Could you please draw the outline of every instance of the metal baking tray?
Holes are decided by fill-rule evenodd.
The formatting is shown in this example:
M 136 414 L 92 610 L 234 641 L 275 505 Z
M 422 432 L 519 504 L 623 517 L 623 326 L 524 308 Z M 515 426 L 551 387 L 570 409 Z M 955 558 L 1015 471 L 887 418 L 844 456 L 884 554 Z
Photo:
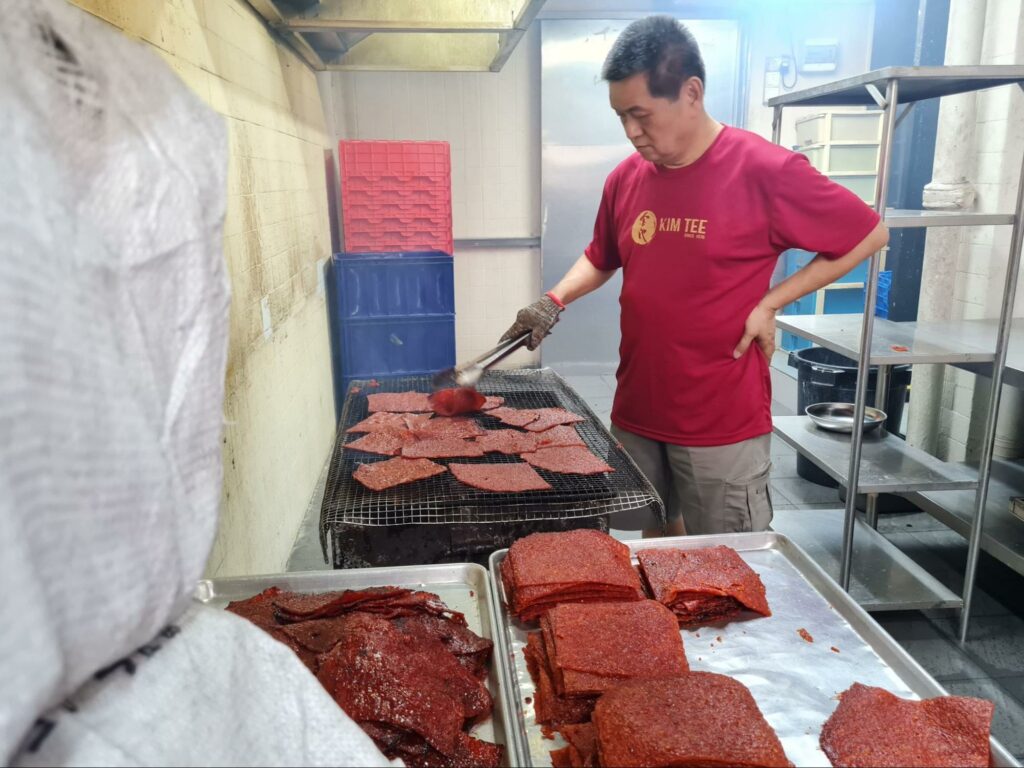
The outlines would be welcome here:
M 731 546 L 762 577 L 773 616 L 681 631 L 690 669 L 730 675 L 746 685 L 779 737 L 787 755 L 796 766 L 830 765 L 818 743 L 821 728 L 837 705 L 837 695 L 856 682 L 881 687 L 903 698 L 926 698 L 948 693 L 817 565 L 801 549 L 780 533 L 764 532 L 624 541 L 632 552 L 647 548 L 696 548 L 719 545 Z M 546 740 L 535 722 L 532 701 L 535 691 L 523 657 L 526 635 L 537 628 L 521 624 L 509 613 L 499 568 L 508 550 L 499 550 L 490 557 L 491 583 L 496 614 L 496 648 L 507 676 L 504 685 L 513 715 L 507 738 L 513 764 L 524 766 L 551 766 L 550 751 L 565 745 L 561 737 Z M 1013 758 L 994 738 L 991 745 L 993 766 L 1017 766 Z M 814 641 L 805 641 L 798 632 L 803 628 Z
M 464 614 L 469 628 L 479 635 L 496 642 L 487 678 L 487 685 L 495 703 L 492 716 L 472 729 L 472 735 L 486 741 L 507 745 L 512 723 L 506 702 L 510 700 L 503 688 L 504 680 L 508 678 L 495 636 L 497 623 L 488 571 L 477 563 L 461 563 L 341 570 L 286 573 L 270 575 L 203 580 L 198 583 L 193 597 L 200 602 L 216 607 L 225 607 L 229 602 L 250 597 L 272 586 L 295 592 L 313 593 L 384 586 L 408 587 L 435 593 L 452 609 Z M 505 765 L 515 765 L 506 745 Z

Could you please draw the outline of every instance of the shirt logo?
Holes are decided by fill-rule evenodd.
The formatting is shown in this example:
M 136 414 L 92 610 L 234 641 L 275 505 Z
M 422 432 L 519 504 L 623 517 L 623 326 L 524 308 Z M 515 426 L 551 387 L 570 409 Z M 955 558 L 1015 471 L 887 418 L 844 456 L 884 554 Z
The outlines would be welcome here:
M 657 231 L 657 217 L 651 210 L 645 210 L 639 214 L 634 223 L 632 229 L 632 238 L 634 242 L 639 245 L 646 245 L 652 241 Z
M 644 210 L 637 217 L 632 227 L 632 240 L 639 245 L 645 245 L 651 242 L 658 232 L 678 233 L 682 234 L 684 238 L 705 240 L 707 235 L 707 219 L 668 217 L 658 218 L 654 212 L 649 210 Z

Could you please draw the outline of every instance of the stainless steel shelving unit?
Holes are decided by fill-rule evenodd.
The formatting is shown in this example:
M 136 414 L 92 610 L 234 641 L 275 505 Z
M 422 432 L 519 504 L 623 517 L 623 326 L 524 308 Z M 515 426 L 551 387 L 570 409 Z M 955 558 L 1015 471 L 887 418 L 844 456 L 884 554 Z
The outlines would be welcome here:
M 963 598 L 945 602 L 948 607 L 960 607 L 960 640 L 967 637 L 974 583 L 988 505 L 995 426 L 1002 383 L 1014 380 L 1007 372 L 1008 359 L 1024 364 L 1024 353 L 1008 356 L 1013 304 L 1020 265 L 1024 214 L 1024 160 L 1015 212 L 994 214 L 969 211 L 899 210 L 886 208 L 894 132 L 916 101 L 1003 86 L 1024 85 L 1024 66 L 1001 66 L 891 67 L 773 98 L 773 142 L 780 143 L 782 108 L 793 106 L 864 106 L 881 108 L 883 119 L 875 208 L 890 227 L 1009 225 L 1013 227 L 1005 286 L 998 320 L 978 323 L 897 323 L 874 319 L 880 254 L 871 255 L 863 315 L 779 318 L 780 327 L 858 361 L 854 422 L 864 420 L 869 366 L 878 365 L 876 405 L 885 404 L 890 366 L 900 364 L 950 364 L 990 371 L 993 381 L 980 463 L 976 468 L 942 462 L 890 435 L 863 435 L 857 430 L 848 439 L 819 432 L 805 415 L 776 419 L 775 433 L 848 488 L 837 571 L 842 587 L 851 592 L 855 533 L 870 540 L 865 548 L 875 560 L 883 550 L 876 539 L 878 492 L 914 494 L 928 502 L 923 506 L 969 539 Z M 914 576 L 913 586 L 901 579 L 877 584 L 866 604 L 876 610 L 920 607 L 922 601 L 907 596 L 936 586 L 933 578 L 904 557 L 900 568 Z M 867 493 L 867 525 L 857 525 L 856 510 L 857 493 Z M 794 535 L 821 538 L 820 525 Z M 801 541 L 813 551 L 816 542 Z

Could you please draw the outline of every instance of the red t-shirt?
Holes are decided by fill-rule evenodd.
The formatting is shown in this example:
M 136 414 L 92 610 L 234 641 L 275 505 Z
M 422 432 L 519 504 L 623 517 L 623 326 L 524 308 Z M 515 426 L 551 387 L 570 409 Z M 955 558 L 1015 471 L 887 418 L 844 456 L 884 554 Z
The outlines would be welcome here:
M 780 252 L 797 247 L 835 259 L 851 251 L 877 225 L 879 215 L 851 192 L 822 176 L 803 155 L 781 148 L 748 131 L 725 126 L 707 151 L 691 165 L 675 169 L 658 167 L 633 153 L 607 177 L 587 257 L 599 270 L 622 268 L 620 365 L 611 419 L 620 428 L 659 441 L 688 446 L 726 445 L 771 432 L 769 365 L 755 342 L 739 361 L 732 354 L 743 334 L 746 318 L 767 291 Z

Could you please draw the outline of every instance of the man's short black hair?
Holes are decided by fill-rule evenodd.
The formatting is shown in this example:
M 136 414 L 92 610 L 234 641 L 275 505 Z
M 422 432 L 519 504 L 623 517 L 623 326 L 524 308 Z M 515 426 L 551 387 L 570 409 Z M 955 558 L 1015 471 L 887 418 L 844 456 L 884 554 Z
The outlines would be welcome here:
M 643 73 L 647 76 L 648 88 L 652 96 L 675 101 L 684 82 L 695 76 L 706 84 L 704 63 L 696 39 L 684 24 L 666 14 L 641 19 L 630 24 L 616 40 L 603 65 L 602 76 L 606 81 L 615 82 Z

